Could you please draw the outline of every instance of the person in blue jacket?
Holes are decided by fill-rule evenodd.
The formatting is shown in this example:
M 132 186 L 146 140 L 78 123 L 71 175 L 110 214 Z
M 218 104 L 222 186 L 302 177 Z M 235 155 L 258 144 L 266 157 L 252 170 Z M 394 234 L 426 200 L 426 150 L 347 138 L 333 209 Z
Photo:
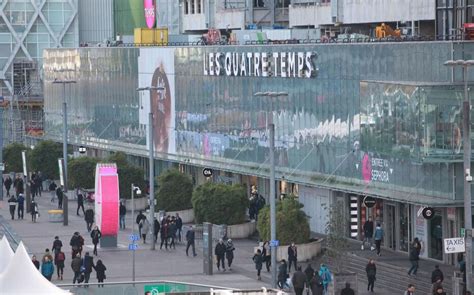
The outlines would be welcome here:
M 381 254 L 380 255 L 381 248 L 381 244 L 384 234 L 384 232 L 380 224 L 381 223 L 377 223 L 376 230 L 375 228 L 374 238 L 376 246 L 376 253 L 379 257 Z
M 44 259 L 44 260 L 41 267 L 41 271 L 42 275 L 50 281 L 51 281 L 52 276 L 54 273 L 54 266 L 51 260 L 46 256 Z

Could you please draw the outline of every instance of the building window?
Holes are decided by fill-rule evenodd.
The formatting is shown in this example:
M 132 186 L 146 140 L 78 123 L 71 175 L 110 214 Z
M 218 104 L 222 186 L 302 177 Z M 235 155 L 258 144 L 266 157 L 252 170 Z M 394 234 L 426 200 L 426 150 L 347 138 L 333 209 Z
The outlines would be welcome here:
M 258 8 L 262 8 L 265 7 L 265 3 L 264 0 L 254 0 L 254 7 Z
M 196 0 L 197 2 L 197 14 L 201 14 L 202 12 L 202 3 L 201 1 L 203 0 Z
M 195 1 L 197 0 L 191 0 L 191 14 L 195 14 Z
M 189 1 L 187 0 L 185 1 L 184 2 L 184 14 L 189 14 Z

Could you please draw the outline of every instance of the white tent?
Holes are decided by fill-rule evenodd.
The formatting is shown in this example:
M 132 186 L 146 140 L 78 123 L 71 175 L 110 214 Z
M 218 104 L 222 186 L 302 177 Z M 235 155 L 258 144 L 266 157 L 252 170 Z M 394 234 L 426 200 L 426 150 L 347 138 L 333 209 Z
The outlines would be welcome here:
M 0 276 L 0 294 L 38 294 L 59 295 L 70 294 L 70 293 L 59 288 L 45 278 L 36 268 L 31 261 L 29 256 L 23 244 L 20 243 L 8 266 Z
M 0 274 L 3 273 L 9 264 L 14 254 L 6 237 L 4 236 L 0 241 Z

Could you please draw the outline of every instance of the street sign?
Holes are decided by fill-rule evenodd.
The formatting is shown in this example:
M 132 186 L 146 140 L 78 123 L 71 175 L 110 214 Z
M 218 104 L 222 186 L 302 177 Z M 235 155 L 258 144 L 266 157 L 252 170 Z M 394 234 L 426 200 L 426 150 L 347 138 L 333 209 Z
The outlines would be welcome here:
M 140 239 L 138 234 L 132 234 L 130 235 L 129 236 L 129 241 L 134 242 L 139 241 Z
M 204 168 L 203 171 L 203 175 L 206 177 L 212 177 L 213 174 L 213 170 L 210 168 Z
M 144 288 L 144 292 L 149 292 L 153 295 L 163 294 L 168 293 L 184 293 L 189 291 L 189 290 L 188 286 L 184 284 L 174 283 L 160 283 L 162 284 L 150 285 L 145 285 Z
M 129 244 L 128 249 L 129 250 L 134 251 L 138 249 L 138 245 L 133 243 L 131 244 Z
M 427 207 L 422 210 L 422 214 L 425 219 L 430 219 L 434 217 L 434 208 L 430 207 Z
M 446 254 L 456 253 L 460 253 L 465 252 L 465 242 L 464 238 L 460 237 L 456 238 L 454 238 L 444 239 L 444 249 Z
M 279 240 L 271 240 L 270 243 L 270 247 L 278 247 L 279 245 Z
M 366 196 L 363 201 L 364 205 L 368 208 L 371 208 L 375 206 L 376 202 L 375 198 L 368 196 Z

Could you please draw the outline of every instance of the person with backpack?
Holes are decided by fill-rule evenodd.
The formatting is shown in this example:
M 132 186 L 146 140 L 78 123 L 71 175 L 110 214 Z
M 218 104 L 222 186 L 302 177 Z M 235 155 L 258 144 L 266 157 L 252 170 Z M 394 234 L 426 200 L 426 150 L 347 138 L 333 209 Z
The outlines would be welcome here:
M 90 232 L 91 232 L 93 223 L 94 223 L 94 210 L 92 208 L 88 208 L 85 212 L 84 215 L 84 219 L 86 223 L 87 231 Z
M 312 295 L 323 295 L 324 289 L 323 281 L 319 275 L 319 273 L 318 272 L 314 272 L 314 274 L 309 283 L 309 287 L 311 290 Z
M 95 266 L 96 274 L 98 281 L 98 283 L 103 283 L 105 279 L 106 279 L 105 271 L 107 270 L 106 266 L 103 264 L 102 260 L 99 259 L 96 264 Z M 99 288 L 102 287 L 103 289 L 104 285 L 103 284 L 99 284 L 98 286 Z
M 63 275 L 65 263 L 65 254 L 60 249 L 59 251 L 55 257 L 55 263 L 57 271 L 58 280 L 63 280 Z
M 325 294 L 327 294 L 329 285 L 332 280 L 332 277 L 330 272 L 328 268 L 325 264 L 321 264 L 319 271 L 319 273 L 318 273 L 321 278 L 323 282 L 324 295 Z
M 263 258 L 262 253 L 260 249 L 258 249 L 256 255 L 255 253 L 252 259 L 255 265 L 255 267 L 257 271 L 257 280 L 261 280 L 261 271 L 263 264 Z
M 381 253 L 381 244 L 384 234 L 384 232 L 380 224 L 381 223 L 377 223 L 376 230 L 375 228 L 374 238 L 376 246 L 376 254 L 379 256 L 381 256 L 380 251 Z
M 366 272 L 368 281 L 367 290 L 368 291 L 374 292 L 374 285 L 376 278 L 376 267 L 375 263 L 373 259 L 369 259 L 369 261 L 366 267 Z
M 98 255 L 97 252 L 97 245 L 99 242 L 102 234 L 97 225 L 96 225 L 92 231 L 91 231 L 90 235 L 92 239 L 92 241 L 94 245 L 93 253 L 96 257 Z
M 44 277 L 50 281 L 51 281 L 52 277 L 52 276 L 54 273 L 54 266 L 52 262 L 49 258 L 50 257 L 45 257 L 43 262 L 42 263 L 41 268 L 41 272 Z

